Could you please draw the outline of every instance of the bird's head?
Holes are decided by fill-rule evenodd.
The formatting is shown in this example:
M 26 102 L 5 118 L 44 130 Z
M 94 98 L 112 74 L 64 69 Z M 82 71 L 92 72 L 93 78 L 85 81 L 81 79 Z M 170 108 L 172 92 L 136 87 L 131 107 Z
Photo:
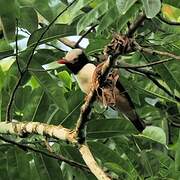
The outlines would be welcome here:
M 61 59 L 57 61 L 60 64 L 64 64 L 75 74 L 77 74 L 84 66 L 85 65 L 88 63 L 88 59 L 84 53 L 82 49 L 76 48 L 77 49 L 73 49 L 69 51 L 66 55 L 66 56 Z
M 73 64 L 77 62 L 78 60 L 79 62 L 79 55 L 80 57 L 83 53 L 83 50 L 78 48 L 77 49 L 73 49 L 68 52 L 65 57 L 64 57 L 57 62 L 60 64 Z

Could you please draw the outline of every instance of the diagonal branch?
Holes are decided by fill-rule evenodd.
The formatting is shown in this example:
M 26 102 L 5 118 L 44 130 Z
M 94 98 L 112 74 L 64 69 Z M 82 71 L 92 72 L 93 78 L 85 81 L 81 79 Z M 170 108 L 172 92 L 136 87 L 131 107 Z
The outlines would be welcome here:
M 171 97 L 178 101 L 179 102 L 180 102 L 180 98 L 178 96 L 174 95 L 165 87 L 161 84 L 154 78 L 149 75 L 146 76 L 156 85 L 156 86 L 162 90 Z
M 74 161 L 66 158 L 64 156 L 53 153 L 49 153 L 35 148 L 31 146 L 25 145 L 11 140 L 3 137 L 1 136 L 0 135 L 0 139 L 6 142 L 14 145 L 23 150 L 29 150 L 34 152 L 39 153 L 43 155 L 47 156 L 51 158 L 65 162 L 70 165 L 75 167 L 88 171 L 86 172 L 90 172 L 89 168 L 85 165 Z
M 174 60 L 175 59 L 169 58 L 168 59 L 157 61 L 141 65 L 133 65 L 125 63 L 126 64 L 118 63 L 119 64 L 113 67 L 117 68 L 126 68 L 134 70 L 147 67 L 151 67 L 156 65 L 161 64 Z
M 99 24 L 96 24 L 92 26 L 79 38 L 80 39 L 76 42 L 75 47 L 76 48 L 81 48 L 79 45 L 83 38 L 85 38 L 95 27 Z
M 170 57 L 175 59 L 180 60 L 180 56 L 176 55 L 173 54 L 168 52 L 155 50 L 154 49 L 141 47 L 138 43 L 134 41 L 134 46 L 135 44 L 134 49 L 139 51 L 142 52 L 147 53 L 153 55 L 158 55 Z
M 0 122 L 0 134 L 8 134 L 13 135 L 13 134 L 21 136 L 24 134 L 32 134 L 30 135 L 37 134 L 42 135 L 48 137 L 55 138 L 60 140 L 64 140 L 77 145 L 80 147 L 79 150 L 84 160 L 88 167 L 91 171 L 97 178 L 98 180 L 101 176 L 105 180 L 110 180 L 110 179 L 104 172 L 96 162 L 87 145 L 83 145 L 78 143 L 76 139 L 75 134 L 72 130 L 65 128 L 61 126 L 50 125 L 38 122 L 8 122 L 10 123 L 4 122 Z M 50 157 L 54 156 L 54 158 L 60 158 L 59 155 L 57 156 L 53 154 L 53 155 L 48 153 L 44 154 Z M 22 146 L 22 145 L 16 143 L 17 146 L 24 149 L 29 148 L 26 145 Z M 62 157 L 61 157 L 64 161 L 67 160 Z M 75 165 L 72 161 L 71 164 Z M 79 168 L 81 167 L 77 165 L 77 162 L 76 164 Z M 38 151 L 36 152 L 43 153 L 39 151 Z M 31 148 L 31 150 L 35 150 L 33 149 Z M 70 163 L 69 159 L 68 161 L 68 162 Z
M 140 15 L 135 22 L 131 24 L 129 28 L 127 33 L 126 34 L 127 37 L 132 37 L 135 32 L 143 22 L 146 18 L 146 17 L 145 13 L 144 13 Z

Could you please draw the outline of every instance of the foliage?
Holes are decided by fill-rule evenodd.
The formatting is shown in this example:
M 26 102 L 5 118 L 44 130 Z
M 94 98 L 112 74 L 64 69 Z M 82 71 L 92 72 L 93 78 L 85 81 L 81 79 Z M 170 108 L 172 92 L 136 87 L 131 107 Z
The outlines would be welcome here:
M 143 46 L 152 48 L 156 50 L 171 52 L 176 55 L 180 54 L 180 26 L 170 25 L 160 20 L 159 15 L 169 21 L 180 23 L 180 4 L 178 0 L 169 1 L 151 0 L 108 0 L 104 1 L 98 0 L 78 0 L 65 11 L 48 30 L 41 39 L 30 63 L 29 69 L 25 74 L 18 88 L 12 107 L 12 118 L 21 121 L 37 121 L 56 125 L 61 124 L 68 128 L 74 128 L 79 115 L 80 109 L 84 96 L 70 72 L 64 67 L 54 62 L 65 55 L 66 47 L 59 42 L 60 38 L 76 35 L 82 35 L 90 26 L 98 24 L 95 29 L 87 35 L 89 43 L 85 51 L 91 58 L 101 52 L 106 44 L 111 41 L 113 32 L 119 32 L 125 34 L 128 30 L 128 26 L 135 21 L 143 10 L 146 14 L 147 18 L 138 28 L 134 36 L 137 42 Z M 180 179 L 180 131 L 176 126 L 180 126 L 180 120 L 179 103 L 175 97 L 180 96 L 180 63 L 174 60 L 148 68 L 160 75 L 155 79 L 174 96 L 169 95 L 146 76 L 142 76 L 131 71 L 120 69 L 121 81 L 129 93 L 137 109 L 139 116 L 152 126 L 148 127 L 143 134 L 138 134 L 133 125 L 120 114 L 111 109 L 105 109 L 96 103 L 93 107 L 91 120 L 88 124 L 87 133 L 87 141 L 98 163 L 115 179 Z M 15 85 L 20 76 L 15 55 L 16 49 L 15 43 L 17 38 L 19 52 L 18 59 L 21 71 L 25 68 L 34 47 L 47 26 L 68 4 L 68 0 L 5 0 L 0 0 L 0 15 L 1 19 L 0 32 L 0 120 L 5 121 L 7 106 Z M 59 179 L 72 180 L 70 179 L 86 180 L 97 179 L 92 175 L 84 170 L 73 167 L 68 164 L 35 152 L 20 149 L 14 145 L 1 141 L 0 150 L 1 158 L 0 175 L 2 179 L 24 179 L 43 180 Z M 77 162 L 85 164 L 75 146 L 63 142 L 53 142 L 51 147 L 53 151 Z M 136 51 L 123 56 L 123 62 L 137 65 L 162 60 L 167 57 L 147 54 Z M 43 137 L 35 136 L 21 137 L 8 136 L 11 140 L 31 145 L 41 150 L 47 151 Z M 18 27 L 18 36 L 16 31 Z

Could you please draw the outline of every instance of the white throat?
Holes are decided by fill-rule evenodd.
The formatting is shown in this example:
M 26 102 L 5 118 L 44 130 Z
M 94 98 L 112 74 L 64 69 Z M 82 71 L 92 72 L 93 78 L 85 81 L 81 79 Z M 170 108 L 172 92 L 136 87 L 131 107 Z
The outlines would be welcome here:
M 75 75 L 75 76 L 80 87 L 83 92 L 87 94 L 89 93 L 92 82 L 92 80 L 93 74 L 96 68 L 97 67 L 93 64 L 89 63 L 87 64 L 79 71 L 77 75 Z

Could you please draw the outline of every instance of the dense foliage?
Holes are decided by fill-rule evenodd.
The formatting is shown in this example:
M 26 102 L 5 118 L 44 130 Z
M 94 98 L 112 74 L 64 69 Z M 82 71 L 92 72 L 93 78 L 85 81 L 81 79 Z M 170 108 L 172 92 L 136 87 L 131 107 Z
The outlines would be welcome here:
M 95 57 L 102 53 L 104 46 L 110 42 L 115 32 L 125 34 L 141 13 L 145 12 L 147 18 L 137 28 L 134 37 L 141 46 L 164 52 L 180 55 L 180 2 L 176 0 L 151 1 L 147 0 L 77 0 L 59 16 L 58 15 L 71 3 L 66 0 L 0 0 L 0 15 L 1 19 L 0 30 L 0 120 L 5 122 L 10 101 L 10 116 L 17 121 L 36 121 L 56 125 L 60 124 L 65 127 L 73 129 L 78 118 L 84 95 L 79 88 L 74 78 L 66 68 L 56 63 L 59 58 L 63 57 L 68 48 L 61 43 L 63 37 L 75 36 L 69 40 L 76 40 L 91 26 L 96 25 L 92 31 L 87 34 L 86 39 L 79 44 L 86 47 L 85 51 L 91 60 L 96 61 Z M 106 109 L 97 103 L 93 104 L 91 119 L 87 128 L 87 142 L 97 161 L 109 175 L 115 179 L 180 179 L 180 114 L 179 110 L 180 80 L 180 65 L 179 60 L 169 57 L 135 51 L 124 55 L 121 61 L 132 65 L 141 65 L 157 61 L 171 59 L 167 62 L 150 67 L 145 67 L 146 73 L 139 73 L 135 69 L 119 68 L 121 81 L 133 100 L 139 115 L 150 126 L 140 135 L 131 123 L 125 119 L 122 115 L 111 109 Z M 19 179 L 47 180 L 61 179 L 70 180 L 75 179 L 79 180 L 96 179 L 92 174 L 83 170 L 48 156 L 18 146 L 9 142 L 0 141 L 0 179 Z M 76 147 L 65 142 L 48 139 L 48 141 L 52 141 L 50 150 L 76 162 L 84 163 Z M 49 151 L 45 138 L 40 136 L 34 135 L 23 137 L 4 135 L 4 137 L 21 144 L 25 144 L 44 152 Z M 11 100 L 13 92 L 15 92 L 15 98 Z M 153 71 L 153 75 L 147 74 Z M 87 38 L 90 43 L 87 45 Z

